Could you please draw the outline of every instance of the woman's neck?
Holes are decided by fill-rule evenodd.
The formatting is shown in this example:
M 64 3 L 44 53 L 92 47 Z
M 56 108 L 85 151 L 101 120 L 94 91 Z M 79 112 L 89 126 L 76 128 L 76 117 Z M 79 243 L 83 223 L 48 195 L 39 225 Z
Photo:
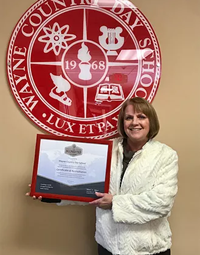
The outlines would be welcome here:
M 146 143 L 148 140 L 148 139 L 144 141 L 142 141 L 134 142 L 129 139 L 127 139 L 127 150 L 129 151 L 133 151 L 135 152 L 142 149 L 142 148 Z

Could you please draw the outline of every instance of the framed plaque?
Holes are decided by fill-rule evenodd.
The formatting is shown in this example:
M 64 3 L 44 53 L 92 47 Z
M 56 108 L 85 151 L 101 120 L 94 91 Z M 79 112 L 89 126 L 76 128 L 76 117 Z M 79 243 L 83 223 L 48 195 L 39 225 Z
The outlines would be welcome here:
M 36 140 L 35 157 L 33 171 L 31 190 L 30 196 L 59 199 L 89 202 L 97 198 L 95 192 L 107 193 L 109 189 L 110 169 L 112 145 L 112 141 L 106 140 L 98 140 L 77 138 L 61 137 L 50 135 L 42 135 L 38 134 Z

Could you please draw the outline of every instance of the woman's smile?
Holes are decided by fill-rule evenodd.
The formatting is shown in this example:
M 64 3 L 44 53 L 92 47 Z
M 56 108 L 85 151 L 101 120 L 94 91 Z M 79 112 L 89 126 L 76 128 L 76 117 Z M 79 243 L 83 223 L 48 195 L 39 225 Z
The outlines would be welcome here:
M 135 111 L 133 105 L 128 105 L 125 110 L 124 123 L 124 129 L 126 134 L 128 138 L 129 143 L 132 143 L 136 145 L 141 145 L 140 147 L 144 145 L 147 141 L 148 139 L 148 135 L 150 127 L 149 120 L 147 116 L 144 113 Z

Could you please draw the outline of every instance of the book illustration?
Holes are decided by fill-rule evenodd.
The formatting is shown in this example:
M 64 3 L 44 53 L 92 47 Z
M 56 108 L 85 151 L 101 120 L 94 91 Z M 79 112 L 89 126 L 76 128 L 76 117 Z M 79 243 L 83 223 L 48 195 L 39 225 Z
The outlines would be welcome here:
M 105 84 L 101 84 L 98 86 L 95 98 L 95 101 L 109 101 L 107 102 L 116 101 L 120 101 L 124 100 L 124 94 L 122 88 L 123 87 L 119 84 L 111 83 L 103 83 Z

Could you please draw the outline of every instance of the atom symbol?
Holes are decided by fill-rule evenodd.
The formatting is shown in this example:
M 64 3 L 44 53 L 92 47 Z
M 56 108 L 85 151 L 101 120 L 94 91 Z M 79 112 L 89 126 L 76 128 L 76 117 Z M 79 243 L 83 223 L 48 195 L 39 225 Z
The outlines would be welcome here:
M 47 43 L 46 44 L 44 48 L 44 52 L 47 53 L 49 53 L 52 49 L 57 57 L 60 53 L 61 49 L 66 49 L 68 46 L 67 42 L 76 38 L 76 36 L 72 34 L 68 34 L 69 26 L 70 25 L 64 25 L 61 29 L 58 23 L 54 23 L 52 29 L 47 27 L 44 27 L 43 30 L 45 33 L 46 34 L 41 36 L 37 39 L 41 42 Z

